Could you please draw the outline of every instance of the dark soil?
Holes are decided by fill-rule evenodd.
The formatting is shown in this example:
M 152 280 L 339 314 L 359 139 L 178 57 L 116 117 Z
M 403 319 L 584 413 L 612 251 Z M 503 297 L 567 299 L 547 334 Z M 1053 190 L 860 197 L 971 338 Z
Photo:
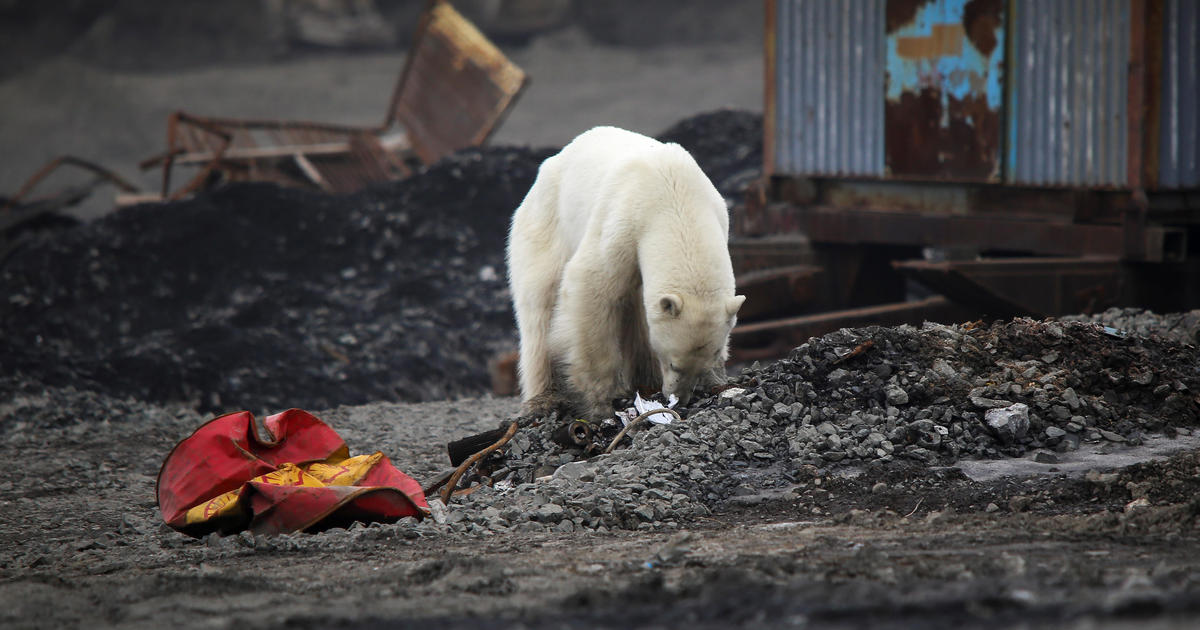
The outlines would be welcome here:
M 410 179 L 341 198 L 265 184 L 236 184 L 181 202 L 133 207 L 74 230 L 50 234 L 16 252 L 0 272 L 0 287 L 9 300 L 1 315 L 3 377 L 96 389 L 152 401 L 188 401 L 205 410 L 239 407 L 278 409 L 287 406 L 318 408 L 380 400 L 432 400 L 485 391 L 489 383 L 480 359 L 514 344 L 503 257 L 507 219 L 531 184 L 546 151 L 491 149 L 461 153 Z
M 153 482 L 162 454 L 204 418 L 184 408 L 113 399 L 103 395 L 52 389 L 4 403 L 0 453 L 23 466 L 0 490 L 0 625 L 25 628 L 101 625 L 132 627 L 218 625 L 257 628 L 399 627 L 500 628 L 748 627 L 1043 628 L 1190 627 L 1200 615 L 1200 525 L 1195 498 L 1200 471 L 1196 450 L 1118 470 L 1073 477 L 1046 474 L 981 483 L 964 478 L 958 470 L 900 461 L 870 465 L 859 471 L 804 467 L 792 492 L 754 504 L 730 501 L 672 531 L 554 532 L 543 530 L 474 536 L 446 526 L 409 521 L 308 535 L 191 539 L 163 526 L 153 502 Z M 319 414 L 340 430 L 354 453 L 381 448 L 404 470 L 418 473 L 440 457 L 445 438 L 479 430 L 517 409 L 511 402 L 465 400 L 455 403 L 350 407 Z

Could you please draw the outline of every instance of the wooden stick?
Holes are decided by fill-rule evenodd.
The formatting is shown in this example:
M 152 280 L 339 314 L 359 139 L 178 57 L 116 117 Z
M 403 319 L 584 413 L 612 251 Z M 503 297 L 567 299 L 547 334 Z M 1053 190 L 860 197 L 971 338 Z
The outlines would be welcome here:
M 638 416 L 622 429 L 610 444 L 604 452 L 604 454 L 608 454 L 612 452 L 623 437 L 637 424 L 649 416 L 659 413 L 668 413 L 674 416 L 677 421 L 682 419 L 679 413 L 672 409 L 668 408 L 655 408 L 647 411 Z

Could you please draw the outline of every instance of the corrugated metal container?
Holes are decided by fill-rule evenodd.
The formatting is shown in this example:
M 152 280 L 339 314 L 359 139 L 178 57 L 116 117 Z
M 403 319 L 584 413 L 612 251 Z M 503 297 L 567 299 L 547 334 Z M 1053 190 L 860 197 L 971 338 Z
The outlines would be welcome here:
M 1159 171 L 1158 188 L 1183 188 L 1200 186 L 1200 130 L 1196 120 L 1200 117 L 1200 18 L 1200 8 L 1194 0 L 1167 0 L 1164 9 L 1163 23 L 1164 33 L 1159 153 Z
M 1018 184 L 1117 187 L 1127 183 L 1127 79 L 1130 43 L 1128 0 L 1013 0 L 1009 91 L 1007 181 Z
M 776 80 L 775 172 L 779 174 L 842 176 L 882 176 L 884 172 L 884 30 L 885 0 L 847 0 L 839 2 L 824 0 L 778 0 L 776 7 Z

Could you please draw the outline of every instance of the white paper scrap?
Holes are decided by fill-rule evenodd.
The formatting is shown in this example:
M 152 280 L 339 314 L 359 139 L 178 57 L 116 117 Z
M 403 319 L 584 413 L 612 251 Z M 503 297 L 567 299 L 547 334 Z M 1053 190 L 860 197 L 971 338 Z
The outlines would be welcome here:
M 665 408 L 662 404 L 656 401 L 643 399 L 638 392 L 635 397 L 634 406 L 622 411 L 615 412 L 616 417 L 626 426 L 638 416 L 651 410 Z M 660 413 L 649 416 L 645 420 L 655 424 L 671 424 L 675 416 Z M 677 396 L 673 394 L 668 399 L 667 408 L 673 408 L 678 402 Z
M 652 410 L 664 408 L 664 405 L 656 401 L 643 399 L 638 392 L 635 399 L 634 404 L 638 416 Z M 659 413 L 647 417 L 647 421 L 656 424 L 671 424 L 673 420 L 672 414 Z M 678 399 L 675 395 L 671 395 L 665 408 L 672 408 L 678 403 Z

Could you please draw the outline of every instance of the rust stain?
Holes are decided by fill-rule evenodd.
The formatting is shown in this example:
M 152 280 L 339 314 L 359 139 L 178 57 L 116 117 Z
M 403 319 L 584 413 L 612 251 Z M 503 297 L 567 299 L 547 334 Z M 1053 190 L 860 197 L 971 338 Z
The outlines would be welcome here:
M 1003 0 L 972 0 L 965 5 L 963 12 L 963 28 L 972 45 L 985 57 L 989 57 L 998 44 L 996 33 L 1003 23 Z
M 888 0 L 886 6 L 886 33 L 890 34 L 900 29 L 905 25 L 913 22 L 918 12 L 921 7 L 933 1 L 931 0 Z
M 888 99 L 885 103 L 885 156 L 887 165 L 893 175 L 927 175 L 939 173 L 942 169 L 938 157 L 940 129 L 938 123 L 941 118 L 941 105 L 940 90 L 927 87 L 918 92 L 903 91 L 898 101 Z
M 982 93 L 971 93 L 961 99 L 949 96 L 949 127 L 947 131 L 949 146 L 945 160 L 953 165 L 951 169 L 959 176 L 985 179 L 998 175 L 998 165 L 1000 129 L 1000 113 L 989 108 L 986 95 Z
M 931 28 L 931 35 L 923 37 L 896 37 L 896 53 L 900 58 L 909 59 L 934 59 L 951 56 L 959 56 L 962 51 L 962 43 L 964 36 L 963 26 L 956 24 L 933 24 Z
M 885 158 L 892 175 L 973 179 L 992 179 L 998 172 L 1000 117 L 997 111 L 989 109 L 984 95 L 972 94 L 960 99 L 947 93 L 944 108 L 942 90 L 929 85 L 918 92 L 903 92 L 899 101 L 886 101 Z

